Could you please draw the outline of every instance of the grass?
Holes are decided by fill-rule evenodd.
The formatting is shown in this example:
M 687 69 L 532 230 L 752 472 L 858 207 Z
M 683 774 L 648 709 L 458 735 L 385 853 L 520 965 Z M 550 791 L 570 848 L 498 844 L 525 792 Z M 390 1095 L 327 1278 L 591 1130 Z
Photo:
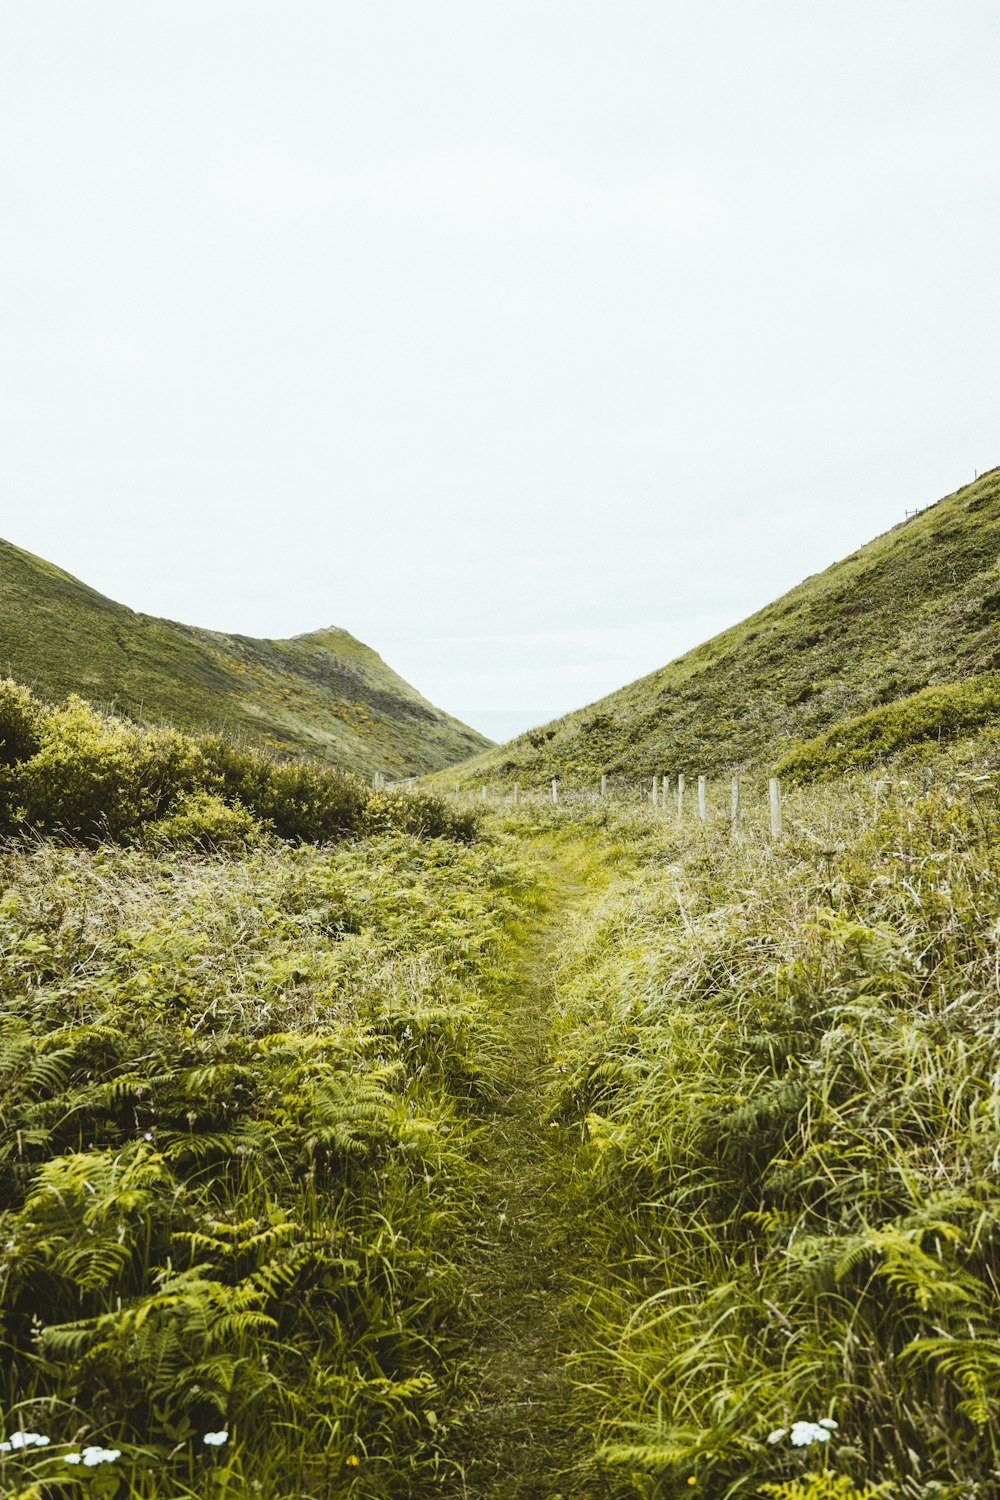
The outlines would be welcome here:
M 1000 1297 L 998 1155 L 997 931 L 1000 924 L 1000 789 L 994 745 L 977 762 L 970 746 L 952 775 L 946 761 L 888 789 L 868 778 L 797 793 L 786 810 L 788 837 L 776 846 L 750 826 L 733 842 L 721 806 L 704 831 L 637 808 L 596 829 L 590 809 L 574 810 L 581 832 L 621 848 L 623 868 L 593 920 L 567 938 L 557 971 L 555 1047 L 565 1071 L 550 1080 L 549 1107 L 580 1142 L 574 1172 L 577 1215 L 600 1273 L 579 1288 L 586 1314 L 576 1365 L 583 1423 L 600 1404 L 599 1451 L 633 1496 L 758 1496 L 772 1483 L 788 1494 L 849 1493 L 877 1483 L 896 1496 L 993 1496 L 1000 1481 Z M 836 1421 L 831 1440 L 795 1448 L 787 1436 L 795 1421 Z
M 386 1500 L 431 1493 L 477 1500 L 660 1500 L 776 1495 L 788 1500 L 986 1500 L 1000 1480 L 997 934 L 1000 929 L 1000 756 L 990 735 L 952 745 L 891 782 L 866 774 L 789 792 L 785 838 L 775 845 L 755 804 L 734 840 L 718 784 L 703 828 L 646 806 L 532 803 L 490 815 L 478 844 L 393 831 L 327 848 L 268 844 L 221 857 L 164 849 L 8 844 L 0 859 L 0 1141 L 0 1395 L 7 1436 L 25 1428 L 51 1437 L 48 1447 L 2 1454 L 4 1492 L 214 1497 L 228 1493 Z M 86 1476 L 64 1462 L 90 1443 L 121 1452 Z
M 652 674 L 598 702 L 481 755 L 462 767 L 458 778 L 467 786 L 541 787 L 554 775 L 568 788 L 593 786 L 603 772 L 620 791 L 644 774 L 720 774 L 731 769 L 761 768 L 776 759 L 791 741 L 809 740 L 839 723 L 928 688 L 994 672 L 1000 665 L 1000 645 L 996 625 L 1000 596 L 1000 470 L 994 470 L 794 589 L 760 612 Z
M 49 563 L 0 540 L 0 670 L 34 688 L 41 697 L 58 702 L 75 693 L 108 710 L 142 722 L 172 724 L 183 730 L 219 732 L 274 751 L 308 754 L 369 777 L 376 772 L 399 778 L 445 766 L 480 750 L 488 741 L 435 707 L 400 678 L 375 653 L 344 630 L 330 629 L 279 642 L 209 631 L 137 613 L 105 597 Z
M 834 777 L 846 770 L 874 765 L 903 749 L 961 736 L 984 724 L 996 724 L 1000 718 L 1000 677 L 987 675 L 937 687 L 931 687 L 858 716 L 841 721 L 811 740 L 790 747 L 775 765 L 775 774 L 801 783 Z
M 74 703 L 52 714 L 14 684 L 0 685 L 0 793 L 8 835 L 0 861 L 0 1398 L 6 1441 L 30 1429 L 52 1439 L 45 1447 L 0 1447 L 0 1489 L 29 1500 L 67 1493 L 149 1500 L 256 1494 L 291 1500 L 678 1500 L 993 1500 L 1000 1488 L 1000 754 L 995 695 L 999 472 L 993 472 L 652 678 L 462 769 L 466 790 L 493 785 L 488 803 L 373 794 L 349 777 L 255 757 L 225 740 L 141 732 Z M 711 775 L 706 823 L 640 802 L 636 781 L 650 771 Z M 785 837 L 769 838 L 763 777 L 783 750 Z M 744 815 L 733 833 L 723 769 L 744 767 Z M 541 791 L 514 808 L 495 793 L 544 786 L 554 774 L 564 787 L 558 807 Z M 118 1452 L 84 1473 L 84 1444 Z M 248 646 L 247 676 L 267 671 Z M 603 771 L 613 795 L 590 798 Z
M 0 1454 L 4 1494 L 88 1492 L 165 1496 L 238 1493 L 394 1496 L 438 1489 L 456 1386 L 452 1345 L 464 1296 L 457 1259 L 475 1221 L 477 1123 L 497 1092 L 500 1057 L 487 999 L 526 875 L 495 851 L 396 833 L 331 851 L 271 848 L 228 859 L 125 850 L 11 846 L 0 856 L 3 1032 L 0 1047 L 1 1399 L 8 1434 L 25 1427 L 51 1437 L 46 1449 Z M 87 1443 L 121 1450 L 102 1477 L 67 1468 L 64 1457 Z M 205 1446 L 204 1433 L 228 1431 L 225 1452 Z

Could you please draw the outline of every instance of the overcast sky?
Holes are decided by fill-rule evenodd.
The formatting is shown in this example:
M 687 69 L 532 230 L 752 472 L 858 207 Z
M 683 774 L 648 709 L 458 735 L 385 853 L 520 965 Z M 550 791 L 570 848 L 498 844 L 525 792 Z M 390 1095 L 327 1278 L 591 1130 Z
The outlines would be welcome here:
M 1000 5 L 990 0 L 383 0 L 0 0 L 0 533 L 137 609 L 211 627 L 280 638 L 336 623 L 354 632 L 441 706 L 497 735 L 580 705 L 656 667 L 1000 460 Z

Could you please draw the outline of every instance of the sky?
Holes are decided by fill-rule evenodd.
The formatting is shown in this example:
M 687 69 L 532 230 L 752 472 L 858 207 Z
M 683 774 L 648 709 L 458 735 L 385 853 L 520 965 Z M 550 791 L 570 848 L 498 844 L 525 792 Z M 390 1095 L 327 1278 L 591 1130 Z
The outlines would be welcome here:
M 1000 5 L 988 0 L 490 0 L 90 0 L 0 0 L 0 534 L 136 609 L 218 629 L 281 638 L 337 624 L 368 643 L 431 700 L 497 738 L 587 703 L 666 662 L 1000 461 Z

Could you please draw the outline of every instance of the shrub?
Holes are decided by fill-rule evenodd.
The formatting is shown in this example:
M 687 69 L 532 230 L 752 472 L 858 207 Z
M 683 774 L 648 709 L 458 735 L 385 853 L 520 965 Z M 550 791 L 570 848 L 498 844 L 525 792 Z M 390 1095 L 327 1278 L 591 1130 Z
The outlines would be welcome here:
M 213 770 L 200 743 L 190 736 L 167 727 L 151 730 L 136 731 L 136 751 L 140 777 L 154 817 L 160 818 L 180 801 L 199 790 L 220 791 L 223 779 Z
M 930 687 L 835 725 L 811 739 L 794 745 L 775 765 L 776 774 L 801 783 L 829 778 L 849 769 L 869 766 L 887 755 L 906 746 L 933 739 L 949 738 L 982 725 L 1000 714 L 1000 678 L 990 675 L 946 685 Z
M 75 695 L 65 707 L 44 712 L 38 729 L 38 750 L 11 769 L 6 776 L 8 820 L 15 825 L 46 833 L 64 833 L 88 842 L 100 837 L 118 838 L 153 815 L 155 800 L 143 777 L 143 765 L 137 755 L 137 731 L 117 719 L 103 717 Z
M 144 842 L 184 848 L 236 852 L 258 845 L 263 835 L 261 824 L 249 811 L 238 803 L 227 804 L 215 793 L 199 788 L 181 797 L 169 814 L 148 826 Z
M 302 760 L 284 761 L 215 736 L 195 737 L 165 728 L 149 730 L 101 715 L 76 696 L 60 709 L 48 709 L 15 682 L 0 683 L 0 831 L 60 834 L 87 842 L 128 839 L 149 827 L 153 841 L 211 848 L 245 847 L 267 831 L 291 842 L 323 844 L 352 834 L 393 830 L 472 841 L 477 824 L 471 814 L 453 812 L 444 800 L 427 794 L 372 793 L 358 778 L 321 763 Z
M 443 799 L 421 791 L 398 792 L 382 791 L 369 796 L 364 819 L 365 832 L 402 831 L 425 837 L 447 837 L 463 842 L 472 842 L 478 834 L 478 821 L 474 812 L 454 810 Z
M 40 747 L 39 732 L 44 713 L 42 706 L 27 688 L 9 679 L 0 682 L 0 766 L 13 766 L 35 754 Z

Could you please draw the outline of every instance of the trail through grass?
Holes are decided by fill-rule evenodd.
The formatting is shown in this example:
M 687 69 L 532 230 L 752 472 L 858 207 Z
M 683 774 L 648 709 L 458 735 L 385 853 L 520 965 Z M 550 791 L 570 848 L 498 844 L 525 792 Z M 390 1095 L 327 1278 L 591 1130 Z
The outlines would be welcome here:
M 576 1143 L 542 1111 L 553 1064 L 550 1040 L 554 955 L 575 915 L 588 907 L 607 882 L 599 852 L 578 842 L 550 838 L 532 843 L 540 880 L 537 909 L 521 930 L 510 971 L 510 988 L 504 1016 L 497 1018 L 508 1051 L 505 1093 L 483 1135 L 481 1225 L 468 1262 L 469 1378 L 474 1392 L 456 1439 L 457 1476 L 452 1494 L 468 1500 L 571 1500 L 605 1493 L 592 1471 L 593 1436 L 578 1430 L 568 1363 L 579 1342 L 572 1286 L 600 1273 L 588 1263 L 586 1246 L 575 1232 L 568 1192 Z

